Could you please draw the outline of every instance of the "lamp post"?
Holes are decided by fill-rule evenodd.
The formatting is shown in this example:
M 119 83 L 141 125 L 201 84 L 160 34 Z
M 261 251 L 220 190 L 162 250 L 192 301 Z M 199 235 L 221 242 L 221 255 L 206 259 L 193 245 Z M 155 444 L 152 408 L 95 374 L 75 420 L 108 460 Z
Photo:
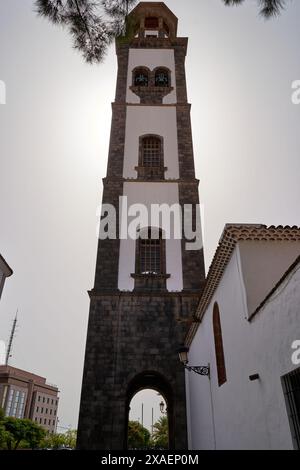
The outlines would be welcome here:
M 177 351 L 179 356 L 180 361 L 183 365 L 188 371 L 192 371 L 200 375 L 204 376 L 208 376 L 209 379 L 210 377 L 210 367 L 209 365 L 203 366 L 189 366 L 188 363 L 188 353 L 189 349 L 185 346 L 181 346 Z

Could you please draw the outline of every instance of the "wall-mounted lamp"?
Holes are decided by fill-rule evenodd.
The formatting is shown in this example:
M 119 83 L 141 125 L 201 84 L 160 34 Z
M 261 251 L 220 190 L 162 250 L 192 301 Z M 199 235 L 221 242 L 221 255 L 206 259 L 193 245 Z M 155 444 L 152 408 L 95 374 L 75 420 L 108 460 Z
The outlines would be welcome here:
M 192 371 L 200 375 L 206 376 L 210 377 L 210 367 L 209 365 L 205 366 L 191 366 L 187 365 L 188 363 L 188 353 L 189 349 L 185 346 L 181 346 L 177 351 L 179 356 L 180 361 L 187 370 Z

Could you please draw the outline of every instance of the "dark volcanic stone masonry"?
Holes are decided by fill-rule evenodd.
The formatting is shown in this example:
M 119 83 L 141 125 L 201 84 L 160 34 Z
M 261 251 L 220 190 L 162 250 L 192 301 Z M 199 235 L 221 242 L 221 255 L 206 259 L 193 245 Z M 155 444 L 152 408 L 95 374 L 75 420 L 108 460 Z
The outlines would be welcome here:
M 143 388 L 155 388 L 165 397 L 168 408 L 169 430 L 169 445 L 171 449 L 187 449 L 185 371 L 178 359 L 177 350 L 183 341 L 199 301 L 204 281 L 204 270 L 203 251 L 185 251 L 185 240 L 182 241 L 183 292 L 168 292 L 166 288 L 159 288 L 160 283 L 150 279 L 143 287 L 138 278 L 134 292 L 122 292 L 118 290 L 118 277 L 120 240 L 99 240 L 94 287 L 90 293 L 90 308 L 78 430 L 78 449 L 126 449 L 129 406 L 132 396 Z M 172 83 L 176 80 L 177 102 L 172 105 L 164 105 L 162 99 L 165 92 L 160 89 L 158 95 L 154 87 L 141 92 L 141 106 L 176 106 L 179 165 L 179 204 L 199 204 L 198 181 L 195 176 L 190 114 L 190 106 L 187 101 L 185 70 L 185 59 L 188 39 L 176 37 L 177 19 L 164 4 L 156 2 L 138 4 L 132 15 L 143 27 L 145 18 L 159 16 L 159 24 L 170 31 L 169 37 L 164 37 L 164 32 L 160 30 L 160 38 L 144 37 L 140 29 L 139 37 L 117 45 L 118 67 L 116 98 L 112 106 L 112 121 L 107 176 L 104 180 L 103 202 L 113 204 L 118 208 L 119 197 L 123 195 L 123 167 L 127 108 L 126 93 L 129 57 L 129 49 L 174 49 L 176 77 L 172 77 Z M 139 181 L 144 179 L 137 175 Z

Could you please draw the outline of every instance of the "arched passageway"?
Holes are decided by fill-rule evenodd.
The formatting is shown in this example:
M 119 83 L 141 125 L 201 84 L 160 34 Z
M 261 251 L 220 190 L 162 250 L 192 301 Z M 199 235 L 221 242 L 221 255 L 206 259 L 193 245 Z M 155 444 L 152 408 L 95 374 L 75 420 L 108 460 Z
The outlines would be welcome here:
M 161 417 L 165 414 L 168 420 L 168 448 L 170 449 L 174 448 L 175 437 L 174 434 L 174 404 L 173 393 L 171 387 L 165 378 L 157 372 L 147 371 L 136 376 L 129 384 L 126 395 L 126 408 L 125 427 L 126 431 L 125 440 L 125 448 L 128 448 L 128 428 L 130 408 L 130 404 L 132 400 L 137 394 L 143 390 L 155 390 L 161 397 L 161 410 L 160 408 Z

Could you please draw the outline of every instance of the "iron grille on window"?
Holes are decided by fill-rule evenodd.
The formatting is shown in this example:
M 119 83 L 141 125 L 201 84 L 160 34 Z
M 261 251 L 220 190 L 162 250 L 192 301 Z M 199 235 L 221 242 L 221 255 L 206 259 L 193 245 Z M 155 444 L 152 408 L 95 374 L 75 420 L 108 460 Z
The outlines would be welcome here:
M 169 85 L 169 79 L 168 72 L 165 70 L 157 70 L 155 74 L 155 85 L 161 87 L 168 87 Z
M 157 167 L 161 166 L 162 162 L 161 161 L 161 155 L 162 151 L 161 146 L 161 141 L 159 138 L 151 137 L 147 137 L 143 139 L 142 150 L 142 166 L 151 167 Z
M 140 239 L 140 274 L 162 274 L 162 268 L 161 243 L 162 243 L 161 239 L 151 239 L 150 237 L 146 239 Z
M 149 80 L 148 75 L 145 71 L 141 70 L 138 71 L 137 70 L 134 76 L 134 85 L 137 86 L 148 86 L 148 82 Z
M 300 368 L 296 370 L 283 377 L 283 383 L 286 402 L 289 419 L 290 424 L 294 443 L 296 449 L 300 451 Z

